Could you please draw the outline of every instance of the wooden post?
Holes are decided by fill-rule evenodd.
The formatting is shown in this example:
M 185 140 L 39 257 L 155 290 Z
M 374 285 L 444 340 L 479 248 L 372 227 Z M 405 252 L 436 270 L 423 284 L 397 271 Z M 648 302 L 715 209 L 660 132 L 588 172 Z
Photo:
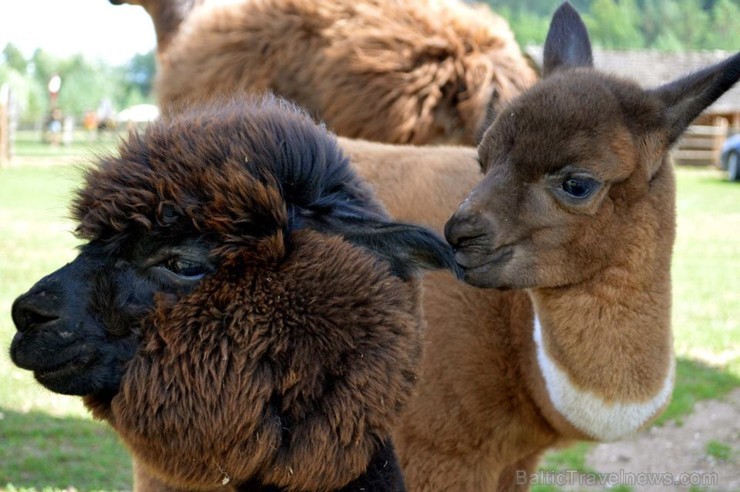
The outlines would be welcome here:
M 9 164 L 10 156 L 9 133 L 10 128 L 9 127 L 8 114 L 7 105 L 0 101 L 0 167 L 4 167 Z
M 0 88 L 0 168 L 9 165 L 11 156 L 11 133 L 10 116 L 11 96 L 9 84 L 3 84 Z
M 731 130 L 732 128 L 733 133 L 739 133 L 740 131 L 740 111 L 735 111 L 732 115 Z

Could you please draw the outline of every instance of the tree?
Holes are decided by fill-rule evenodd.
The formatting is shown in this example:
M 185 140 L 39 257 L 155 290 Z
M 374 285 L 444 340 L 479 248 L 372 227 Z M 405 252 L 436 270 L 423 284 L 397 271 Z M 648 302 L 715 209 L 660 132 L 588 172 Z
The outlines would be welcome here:
M 677 3 L 673 0 L 653 0 L 644 3 L 642 10 L 642 20 L 641 25 L 646 47 L 654 47 L 657 41 L 670 25 L 677 16 L 680 16 L 680 10 Z
M 707 30 L 704 48 L 711 49 L 717 49 L 736 50 L 740 45 L 740 6 L 736 1 L 730 0 L 717 0 L 714 5 L 711 11 L 711 15 L 709 24 L 711 28 Z
M 509 20 L 508 21 L 518 43 L 523 48 L 529 45 L 540 45 L 544 44 L 549 22 L 546 17 L 542 17 L 523 11 L 517 11 L 516 13 L 508 14 L 504 11 L 499 13 Z
M 681 50 L 714 49 L 736 50 L 740 43 L 740 3 L 736 0 L 571 0 L 588 25 L 594 44 L 611 49 L 628 49 L 649 48 L 674 51 Z M 551 15 L 562 0 L 486 0 L 487 4 L 509 21 L 520 45 L 542 44 Z
M 485 0 L 485 3 L 489 5 L 495 12 L 501 13 L 505 10 L 515 15 L 527 12 L 531 17 L 543 18 L 548 22 L 553 13 L 559 6 L 563 0 Z M 571 4 L 580 12 L 586 12 L 592 0 L 571 0 Z
M 115 75 L 115 70 L 111 67 L 99 62 L 95 63 L 88 62 L 82 55 L 76 55 L 60 64 L 59 73 L 62 78 L 62 86 L 59 96 L 58 104 L 64 113 L 80 116 L 87 111 L 96 109 L 102 99 L 107 98 L 116 99 L 116 95 L 120 92 L 120 82 Z
M 45 91 L 42 87 L 36 80 L 24 73 L 20 72 L 8 64 L 0 64 L 0 86 L 7 83 L 13 92 L 15 98 L 19 105 L 20 112 L 26 117 L 35 119 L 41 117 L 47 110 L 47 99 L 45 96 Z
M 6 64 L 11 68 L 21 74 L 26 74 L 28 66 L 28 63 L 20 49 L 11 43 L 7 43 L 2 52 L 2 54 Z
M 145 54 L 136 54 L 124 67 L 128 84 L 131 89 L 136 88 L 141 95 L 148 96 L 152 93 L 153 83 L 156 71 L 156 64 L 155 51 L 153 50 Z
M 588 28 L 594 44 L 606 48 L 636 49 L 645 46 L 645 41 L 640 30 L 640 10 L 634 0 L 594 0 L 591 6 L 590 13 L 583 16 L 585 22 Z

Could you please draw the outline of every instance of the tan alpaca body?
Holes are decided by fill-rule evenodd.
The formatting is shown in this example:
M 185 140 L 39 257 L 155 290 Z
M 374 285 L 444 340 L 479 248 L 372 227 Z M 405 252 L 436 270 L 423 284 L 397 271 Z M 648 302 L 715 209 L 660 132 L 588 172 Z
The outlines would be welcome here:
M 516 470 L 532 473 L 543 450 L 576 439 L 620 439 L 652 420 L 667 401 L 667 397 L 643 419 L 635 421 L 618 436 L 591 435 L 575 426 L 551 404 L 542 370 L 537 362 L 532 298 L 546 297 L 549 292 L 483 289 L 468 286 L 443 273 L 434 271 L 424 278 L 424 304 L 427 328 L 421 386 L 395 435 L 410 490 L 496 490 L 500 482 L 503 491 L 516 480 Z M 483 175 L 472 148 L 404 148 L 340 139 L 359 173 L 375 187 L 377 195 L 395 218 L 424 224 L 441 231 L 450 209 L 455 209 Z M 570 315 L 583 317 L 582 329 L 590 329 L 594 335 L 569 347 L 575 352 L 564 355 L 563 364 L 570 375 L 570 363 L 602 361 L 606 369 L 595 368 L 604 377 L 582 383 L 584 388 L 607 399 L 638 404 L 649 401 L 662 388 L 672 366 L 670 333 L 666 319 L 650 344 L 633 332 L 616 330 L 623 318 L 614 318 L 611 325 L 592 326 L 584 314 L 598 309 L 594 305 Z M 613 382 L 609 377 L 632 369 L 654 375 L 655 383 L 620 389 L 609 395 Z M 633 358 L 628 361 L 615 360 L 615 344 L 634 344 L 642 345 L 630 348 Z M 547 336 L 568 341 L 577 324 L 546 331 Z M 666 166 L 666 188 L 658 200 L 672 203 L 670 167 Z M 555 299 L 547 299 L 539 314 L 556 315 Z M 610 282 L 594 279 L 592 287 L 610 291 Z M 603 303 L 589 296 L 589 301 L 603 307 L 615 301 L 606 297 Z M 573 288 L 561 296 L 577 296 L 579 289 Z M 612 341 L 605 342 L 600 338 L 614 330 Z M 667 315 L 667 305 L 654 312 Z M 642 308 L 650 313 L 654 310 L 650 305 Z M 644 358 L 638 366 L 636 357 Z M 669 246 L 670 234 L 664 239 Z
M 444 230 L 469 283 L 487 289 L 477 289 L 436 272 L 425 277 L 424 306 L 428 327 L 420 386 L 394 434 L 410 491 L 466 491 L 528 489 L 527 476 L 535 471 L 538 459 L 545 449 L 580 439 L 607 441 L 625 438 L 651 422 L 669 402 L 675 377 L 670 320 L 670 263 L 675 232 L 675 181 L 667 151 L 697 114 L 740 78 L 740 55 L 656 90 L 644 91 L 634 83 L 601 74 L 590 68 L 590 47 L 585 29 L 574 11 L 567 5 L 556 14 L 546 48 L 546 78 L 506 108 L 485 135 L 476 155 L 467 149 L 392 147 L 347 140 L 340 141 L 362 176 L 373 184 L 378 195 L 393 216 Z M 456 207 L 446 226 L 444 216 Z
M 167 111 L 188 100 L 207 98 L 217 94 L 251 93 L 270 91 L 299 103 L 339 135 L 393 143 L 453 143 L 474 144 L 485 125 L 490 107 L 494 111 L 536 81 L 536 75 L 520 51 L 506 22 L 483 7 L 475 8 L 453 0 L 398 1 L 394 0 L 247 0 L 223 5 L 207 2 L 183 17 L 179 4 L 156 0 L 140 1 L 154 19 L 158 36 L 167 42 L 158 48 L 159 70 L 156 88 L 160 106 Z M 164 22 L 171 17 L 181 18 L 181 23 Z M 174 15 L 155 12 L 175 10 Z

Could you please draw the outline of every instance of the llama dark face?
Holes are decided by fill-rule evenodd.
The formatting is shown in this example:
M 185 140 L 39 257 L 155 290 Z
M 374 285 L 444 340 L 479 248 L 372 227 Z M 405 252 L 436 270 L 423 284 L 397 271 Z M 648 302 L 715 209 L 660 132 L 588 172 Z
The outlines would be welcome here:
M 88 246 L 83 254 L 75 261 L 39 281 L 30 291 L 17 299 L 13 306 L 12 316 L 18 331 L 11 346 L 11 360 L 21 368 L 33 370 L 37 380 L 54 392 L 79 395 L 117 390 L 121 374 L 127 361 L 132 357 L 138 343 L 134 328 L 137 324 L 125 310 L 120 310 L 113 319 L 109 319 L 110 333 L 92 312 L 90 304 L 109 305 L 118 298 L 114 285 L 119 285 L 126 273 L 114 268 L 114 262 L 95 251 L 96 247 Z M 147 297 L 146 304 L 151 307 L 153 290 Z
M 91 171 L 73 206 L 80 235 L 89 241 L 75 261 L 46 277 L 15 301 L 13 315 L 18 331 L 10 349 L 14 363 L 31 371 L 51 391 L 86 396 L 86 403 L 100 417 L 110 420 L 140 459 L 191 488 L 222 482 L 224 468 L 231 478 L 273 475 L 267 483 L 346 483 L 364 468 L 377 443 L 386 439 L 413 386 L 420 352 L 421 318 L 416 273 L 422 268 L 455 267 L 450 247 L 432 233 L 418 227 L 390 222 L 371 192 L 354 174 L 331 136 L 290 105 L 271 99 L 198 108 L 154 125 L 122 145 L 119 156 L 106 159 Z M 222 446 L 242 435 L 247 441 Z M 332 457 L 316 465 L 316 456 Z
M 52 391 L 71 395 L 112 394 L 117 391 L 123 371 L 137 349 L 142 320 L 155 304 L 154 297 L 157 292 L 178 296 L 192 289 L 199 279 L 214 268 L 209 258 L 209 249 L 205 244 L 189 241 L 177 245 L 152 243 L 144 240 L 120 256 L 113 257 L 99 241 L 85 246 L 76 260 L 36 283 L 29 292 L 19 297 L 13 305 L 12 316 L 18 330 L 11 348 L 11 358 L 17 366 L 34 371 L 37 380 Z
M 504 288 L 556 287 L 578 283 L 608 268 L 618 268 L 616 260 L 628 244 L 655 243 L 655 235 L 664 237 L 663 243 L 672 244 L 673 173 L 666 152 L 694 118 L 738 79 L 738 57 L 650 92 L 641 89 L 634 83 L 599 73 L 591 68 L 591 50 L 586 30 L 576 12 L 566 3 L 554 16 L 545 47 L 545 78 L 509 105 L 488 129 L 478 149 L 481 164 L 486 174 L 446 225 L 446 238 L 457 249 L 456 259 L 463 269 L 466 281 L 476 286 Z M 661 222 L 651 221 L 647 217 L 661 217 Z M 641 230 L 633 226 L 637 224 L 646 224 Z M 636 238 L 652 235 L 643 242 Z

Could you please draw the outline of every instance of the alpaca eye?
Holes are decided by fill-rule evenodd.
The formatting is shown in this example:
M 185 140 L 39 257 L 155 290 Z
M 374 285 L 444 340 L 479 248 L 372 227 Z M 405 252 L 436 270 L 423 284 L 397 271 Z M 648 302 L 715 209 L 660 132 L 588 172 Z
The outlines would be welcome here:
M 209 270 L 208 266 L 200 262 L 180 257 L 172 257 L 163 263 L 162 266 L 171 272 L 179 276 L 189 280 L 196 280 L 202 278 Z
M 580 199 L 584 199 L 591 195 L 598 186 L 598 182 L 592 178 L 575 176 L 570 176 L 561 183 L 561 187 L 563 191 L 573 198 Z

